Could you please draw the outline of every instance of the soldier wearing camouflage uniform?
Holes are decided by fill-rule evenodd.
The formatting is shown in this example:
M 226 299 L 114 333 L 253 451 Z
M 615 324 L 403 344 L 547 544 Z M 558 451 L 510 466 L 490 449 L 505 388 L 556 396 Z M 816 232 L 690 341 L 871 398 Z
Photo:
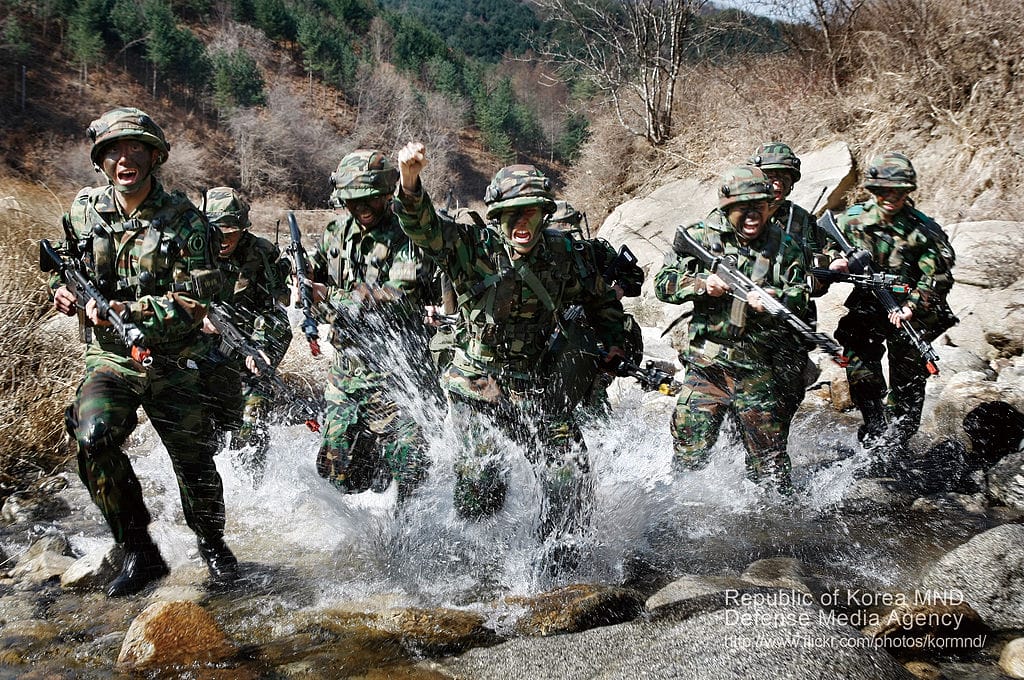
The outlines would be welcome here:
M 687 371 L 672 420 L 676 470 L 703 469 L 727 413 L 734 414 L 747 454 L 748 477 L 756 481 L 773 479 L 780 492 L 790 493 L 790 461 L 785 449 L 792 414 L 782 407 L 782 386 L 772 367 L 772 354 L 788 331 L 784 323 L 767 314 L 756 297 L 736 299 L 722 279 L 703 268 L 699 260 L 688 255 L 670 254 L 655 278 L 655 293 L 661 301 L 675 304 L 694 303 L 687 341 L 679 356 Z M 806 267 L 802 247 L 769 220 L 771 186 L 761 170 L 750 166 L 733 168 L 724 178 L 719 191 L 719 208 L 703 221 L 686 228 L 689 234 L 713 253 L 735 259 L 738 270 L 774 295 L 796 314 L 805 314 L 808 294 L 804 281 Z
M 93 167 L 105 174 L 108 185 L 80 190 L 65 218 L 65 230 L 80 249 L 91 280 L 108 299 L 113 310 L 142 329 L 153 360 L 147 367 L 133 359 L 90 300 L 84 311 L 95 326 L 85 357 L 85 375 L 66 414 L 68 432 L 77 440 L 79 474 L 124 552 L 123 570 L 107 587 L 108 596 L 132 595 L 169 571 L 147 529 L 151 518 L 143 500 L 141 486 L 122 447 L 137 424 L 136 410 L 141 405 L 165 445 L 178 481 L 185 520 L 198 537 L 199 550 L 216 584 L 232 583 L 237 577 L 237 561 L 222 539 L 225 523 L 222 483 L 214 463 L 215 445 L 207 415 L 201 404 L 197 361 L 201 352 L 200 328 L 206 303 L 222 284 L 214 259 L 219 239 L 184 194 L 166 192 L 153 173 L 166 159 L 170 148 L 161 129 L 142 110 L 120 107 L 104 114 L 89 126 Z M 76 313 L 76 300 L 67 287 L 53 281 L 54 305 L 62 314 Z
M 813 266 L 815 256 L 822 252 L 826 244 L 826 237 L 810 213 L 788 199 L 795 185 L 801 179 L 800 160 L 788 145 L 778 142 L 762 143 L 746 163 L 761 169 L 771 184 L 772 194 L 769 211 L 771 223 L 793 238 L 802 247 L 808 267 Z M 773 366 L 783 390 L 781 405 L 784 409 L 782 418 L 789 421 L 795 413 L 805 397 L 805 376 L 807 372 L 807 348 L 796 335 L 790 334 L 782 339 L 782 343 L 773 355 Z M 815 302 L 810 300 L 803 318 L 813 329 L 816 325 L 817 317 Z M 810 293 L 812 298 L 825 294 L 828 285 L 816 282 Z
M 871 272 L 897 275 L 908 292 L 893 294 L 902 310 L 889 316 L 871 292 L 855 288 L 845 302 L 849 312 L 840 319 L 835 335 L 850 361 L 846 369 L 852 400 L 865 419 L 858 435 L 865 446 L 889 453 L 905 446 L 920 424 L 928 372 L 921 356 L 897 329 L 902 323 L 910 321 L 926 341 L 931 341 L 957 322 L 946 300 L 953 283 L 952 269 L 956 257 L 941 226 L 915 208 L 908 194 L 917 188 L 916 173 L 909 159 L 901 153 L 887 152 L 873 158 L 862 186 L 874 195 L 869 201 L 851 206 L 838 220 L 839 229 L 854 248 L 870 254 Z M 842 255 L 834 244 L 828 250 L 835 258 L 829 269 L 862 274 L 863 265 Z M 886 386 L 881 361 L 887 349 L 890 385 Z
M 614 267 L 619 252 L 606 240 L 601 238 L 584 238 L 581 226 L 586 217 L 565 200 L 556 200 L 556 209 L 550 219 L 551 226 L 579 235 L 577 242 L 592 260 L 596 271 L 600 272 L 620 300 L 624 297 L 636 297 L 640 295 L 645 274 L 635 263 Z M 614 379 L 614 374 L 601 371 L 596 374 L 592 385 L 580 405 L 586 418 L 607 414 L 609 407 L 607 390 Z M 639 365 L 643 358 L 643 339 L 641 327 L 630 313 L 624 313 L 625 338 L 623 346 L 624 358 L 630 362 Z
M 286 277 L 279 264 L 281 253 L 276 245 L 250 232 L 249 206 L 232 187 L 216 187 L 206 192 L 204 208 L 208 221 L 221 232 L 221 241 L 218 264 L 224 276 L 224 284 L 217 299 L 230 305 L 236 314 L 231 320 L 255 345 L 263 349 L 269 364 L 276 368 L 284 357 L 293 336 L 286 309 L 290 297 Z M 265 469 L 269 441 L 268 422 L 272 390 L 265 380 L 247 369 L 242 358 L 225 355 L 215 347 L 211 350 L 204 368 L 205 393 L 215 399 L 213 407 L 216 428 L 230 431 L 232 449 L 245 449 L 239 460 L 244 471 L 250 476 L 254 487 L 260 485 Z M 204 323 L 203 331 L 214 335 L 216 330 L 207 318 Z
M 396 481 L 400 500 L 406 498 L 424 477 L 428 465 L 423 438 L 412 416 L 404 412 L 390 395 L 397 387 L 397 365 L 388 365 L 383 348 L 401 343 L 413 366 L 428 364 L 429 356 L 423 335 L 422 308 L 435 302 L 434 268 L 401 230 L 390 203 L 399 175 L 393 163 L 379 150 L 359 150 L 344 156 L 333 176 L 332 205 L 348 209 L 329 224 L 311 260 L 318 321 L 332 324 L 331 342 L 337 350 L 325 395 L 327 405 L 322 443 L 317 459 L 317 472 L 345 493 L 385 489 L 392 478 Z
M 581 304 L 597 338 L 608 351 L 608 361 L 621 356 L 623 311 L 614 291 L 606 284 L 589 259 L 573 247 L 574 239 L 557 230 L 544 228 L 555 206 L 549 180 L 533 166 L 515 165 L 499 170 L 485 193 L 487 228 L 440 221 L 418 178 L 427 161 L 424 145 L 413 141 L 400 151 L 399 217 L 403 228 L 451 280 L 458 298 L 459 327 L 453 362 L 440 378 L 449 400 L 449 414 L 454 430 L 464 433 L 465 441 L 455 465 L 454 507 L 461 516 L 477 520 L 496 512 L 504 505 L 509 467 L 494 439 L 494 426 L 525 448 L 543 486 L 540 537 L 560 540 L 586 529 L 591 490 L 588 459 L 574 412 L 577 402 L 566 394 L 575 372 L 593 366 L 595 357 L 568 351 L 556 358 L 548 351 L 554 337 L 563 331 L 558 316 L 571 305 Z

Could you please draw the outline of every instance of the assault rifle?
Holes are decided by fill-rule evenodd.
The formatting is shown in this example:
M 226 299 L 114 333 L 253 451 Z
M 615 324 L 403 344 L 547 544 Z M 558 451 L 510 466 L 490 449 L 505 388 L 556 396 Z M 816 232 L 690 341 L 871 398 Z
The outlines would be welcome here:
M 852 273 L 841 279 L 835 279 L 837 272 L 830 273 L 834 280 L 849 281 L 859 288 L 870 290 L 888 315 L 902 312 L 901 306 L 893 296 L 893 292 L 904 294 L 910 292 L 910 287 L 898 282 L 898 278 L 892 275 L 876 274 L 871 271 L 871 254 L 862 249 L 857 249 L 847 240 L 838 226 L 831 211 L 827 211 L 818 223 L 828 236 L 833 239 L 843 252 L 848 261 L 848 267 Z M 922 355 L 928 374 L 939 375 L 937 363 L 939 356 L 931 345 L 909 321 L 903 320 L 897 328 L 906 340 Z
M 286 252 L 291 258 L 296 277 L 300 304 L 304 317 L 302 328 L 310 347 L 312 356 L 319 356 L 321 351 L 318 343 L 319 337 L 317 323 L 312 313 L 313 299 L 312 282 L 309 277 L 306 253 L 301 242 L 302 237 L 293 212 L 289 211 L 287 217 L 289 224 L 291 239 L 291 243 Z
M 66 260 L 58 253 L 47 239 L 41 239 L 40 244 L 40 270 L 49 273 L 59 273 L 61 279 L 75 296 L 80 328 L 81 339 L 87 343 L 92 341 L 92 329 L 85 315 L 85 307 L 89 300 L 95 301 L 99 316 L 109 322 L 113 330 L 129 350 L 132 359 L 147 367 L 152 364 L 151 350 L 145 347 L 146 339 L 142 331 L 134 324 L 123 319 L 121 315 L 111 308 L 109 301 L 89 278 L 83 270 L 81 262 L 77 259 Z
M 617 282 L 622 286 L 624 297 L 634 297 L 639 296 L 641 291 L 639 286 L 627 283 L 621 280 L 621 276 L 628 267 L 636 267 L 638 260 L 634 253 L 629 249 L 627 245 L 623 244 L 620 248 L 616 256 L 608 265 L 602 274 L 602 278 L 610 285 Z
M 305 424 L 311 431 L 317 432 L 321 429 L 317 420 L 318 406 L 308 399 L 297 395 L 281 378 L 274 367 L 264 357 L 262 350 L 248 338 L 235 324 L 233 320 L 238 314 L 230 304 L 219 302 L 211 302 L 208 306 L 207 317 L 219 333 L 221 342 L 220 350 L 224 355 L 251 358 L 261 377 L 270 381 L 278 395 L 285 398 L 289 404 L 297 404 L 306 416 Z
M 681 383 L 677 382 L 672 374 L 659 368 L 653 360 L 648 360 L 643 368 L 624 359 L 618 363 L 615 369 L 615 375 L 622 377 L 631 377 L 637 380 L 642 388 L 646 391 L 657 391 L 668 396 L 677 395 L 682 387 Z
M 848 362 L 840 346 L 826 334 L 815 331 L 794 313 L 783 305 L 780 301 L 739 271 L 732 259 L 713 254 L 691 237 L 683 225 L 677 228 L 673 248 L 677 254 L 688 254 L 695 257 L 712 273 L 716 274 L 728 284 L 736 296 L 744 300 L 749 293 L 755 293 L 768 314 L 785 322 L 794 333 L 803 340 L 818 347 L 830 355 L 835 362 L 844 367 Z

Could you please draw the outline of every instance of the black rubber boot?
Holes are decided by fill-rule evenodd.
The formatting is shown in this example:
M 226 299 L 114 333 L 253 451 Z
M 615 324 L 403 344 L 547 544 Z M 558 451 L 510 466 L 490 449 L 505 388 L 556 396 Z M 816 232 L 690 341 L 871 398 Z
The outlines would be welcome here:
M 221 587 L 233 585 L 239 578 L 238 561 L 220 536 L 205 538 L 198 538 L 198 550 L 207 565 L 212 584 Z
M 139 592 L 152 582 L 169 574 L 169 569 L 147 532 L 143 531 L 141 534 L 127 537 L 123 545 L 124 553 L 124 560 L 121 573 L 108 586 L 106 592 L 109 597 L 122 597 L 132 595 Z

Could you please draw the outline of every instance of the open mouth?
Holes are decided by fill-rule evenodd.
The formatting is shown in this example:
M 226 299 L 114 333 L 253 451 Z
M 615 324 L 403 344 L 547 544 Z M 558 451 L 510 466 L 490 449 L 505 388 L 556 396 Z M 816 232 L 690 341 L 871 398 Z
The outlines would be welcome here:
M 134 183 L 138 180 L 139 172 L 137 169 L 123 168 L 117 171 L 117 178 L 118 182 L 125 185 L 129 185 Z
M 514 243 L 526 245 L 531 242 L 533 235 L 532 230 L 521 228 L 512 229 L 511 237 Z

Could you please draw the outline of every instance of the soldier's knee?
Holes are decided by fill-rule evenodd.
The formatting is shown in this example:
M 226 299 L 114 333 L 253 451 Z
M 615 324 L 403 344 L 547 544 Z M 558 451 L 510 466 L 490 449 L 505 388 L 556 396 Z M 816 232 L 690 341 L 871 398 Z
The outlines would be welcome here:
M 503 507 L 507 493 L 507 484 L 497 467 L 488 465 L 481 468 L 474 468 L 457 467 L 453 499 L 455 509 L 458 515 L 466 519 L 477 520 L 493 515 Z

